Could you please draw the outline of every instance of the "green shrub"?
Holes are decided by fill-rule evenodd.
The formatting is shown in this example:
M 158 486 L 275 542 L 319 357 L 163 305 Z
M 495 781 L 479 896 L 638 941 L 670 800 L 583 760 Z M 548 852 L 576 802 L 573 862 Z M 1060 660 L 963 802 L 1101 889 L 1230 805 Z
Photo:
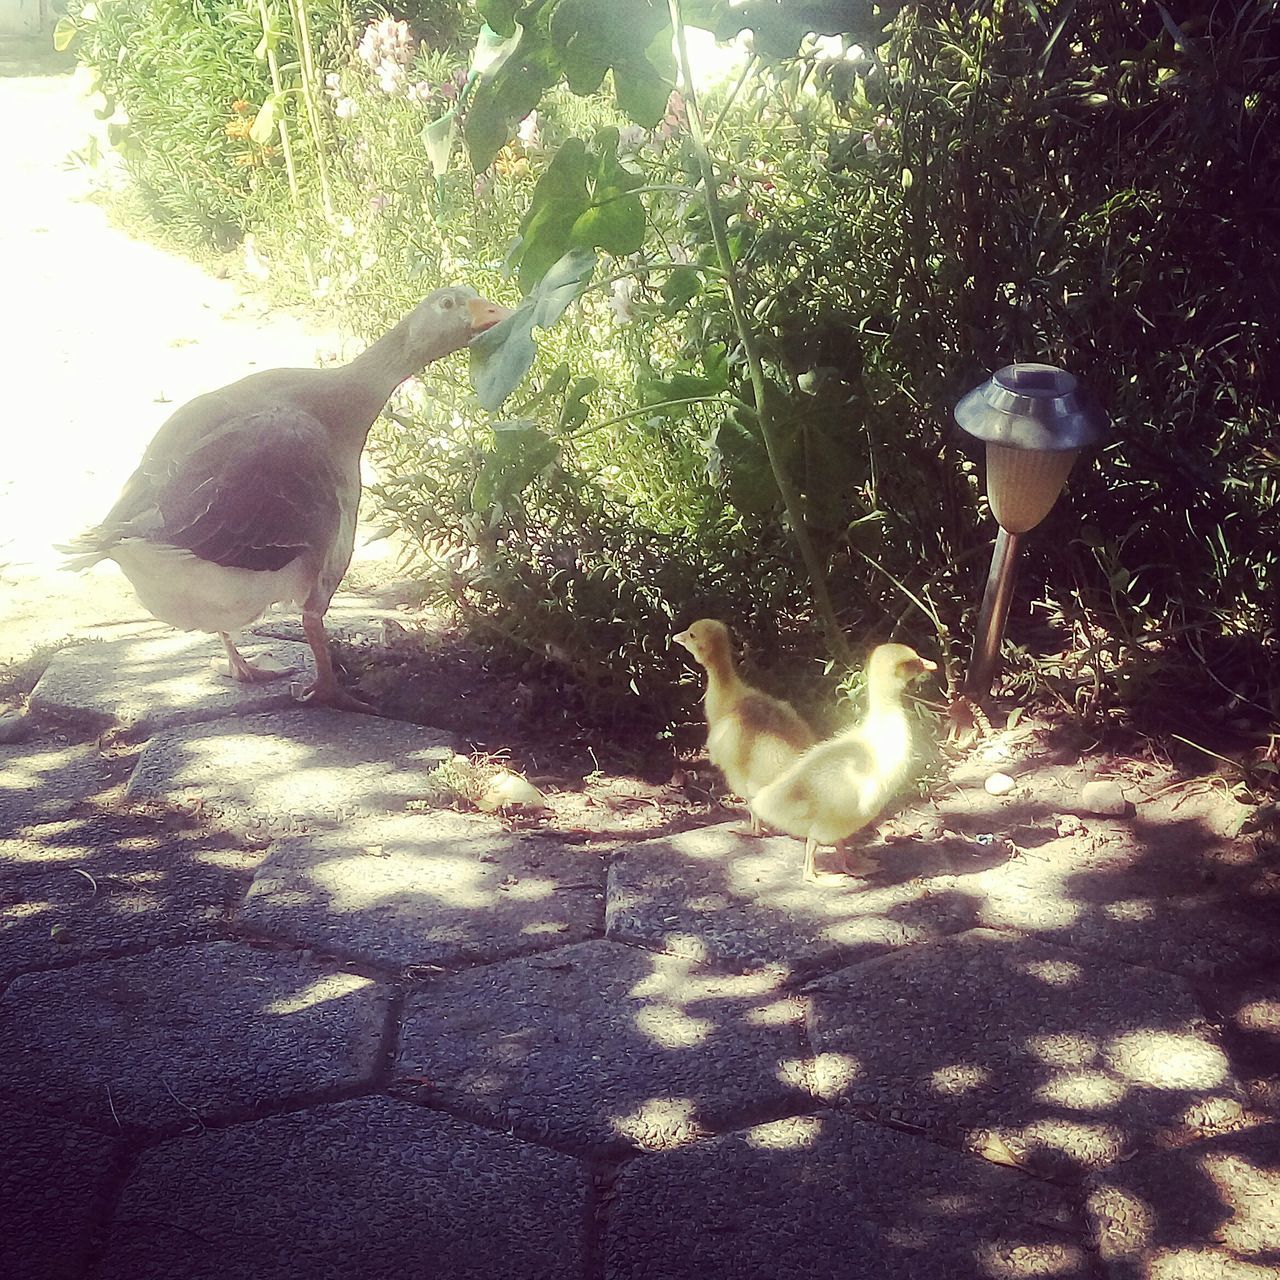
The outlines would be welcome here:
M 531 377 L 494 419 L 481 412 L 455 363 L 408 385 L 371 442 L 385 480 L 376 491 L 388 521 L 413 537 L 429 587 L 477 624 L 568 665 L 605 697 L 641 695 L 662 716 L 680 703 L 664 633 L 702 613 L 728 617 L 764 659 L 810 686 L 827 649 L 775 471 L 784 468 L 838 620 L 860 649 L 891 634 L 962 659 L 991 534 L 976 456 L 950 423 L 952 405 L 991 370 L 1015 359 L 1050 359 L 1082 375 L 1114 417 L 1114 440 L 1077 470 L 1068 495 L 1031 539 L 1014 626 L 1013 688 L 1044 687 L 1089 714 L 1184 692 L 1189 678 L 1276 715 L 1280 379 L 1270 335 L 1278 305 L 1280 163 L 1274 145 L 1280 70 L 1271 3 L 1178 6 L 1179 26 L 1161 6 L 978 4 L 847 6 L 864 29 L 796 46 L 815 9 L 761 1 L 734 10 L 732 22 L 757 26 L 759 55 L 746 76 L 703 102 L 745 319 L 734 319 L 679 101 L 656 128 L 667 67 L 626 62 L 621 44 L 662 16 L 649 0 L 535 1 L 526 12 L 524 52 L 474 86 L 443 172 L 434 171 L 469 61 L 476 14 L 432 5 L 430 38 L 386 78 L 356 51 L 366 27 L 324 20 L 324 127 L 331 207 L 325 210 L 304 148 L 302 236 L 275 164 L 240 167 L 225 129 L 232 100 L 264 98 L 263 70 L 232 12 L 146 0 L 151 22 L 97 19 L 93 54 L 143 150 L 129 162 L 161 206 L 196 227 L 250 228 L 278 280 L 300 281 L 372 337 L 437 284 L 459 280 L 514 302 L 507 260 L 529 278 L 585 225 L 548 216 L 553 160 L 569 140 L 603 166 L 621 127 L 620 161 L 641 185 L 645 219 L 636 243 L 618 212 L 632 178 L 592 212 L 604 256 L 599 281 L 542 343 Z M 497 146 L 530 99 L 538 103 L 538 136 Z M 749 367 L 757 351 L 776 454 L 770 460 Z M 607 65 L 623 66 L 622 102 L 645 126 L 630 123 L 608 92 Z M 585 65 L 575 24 L 605 16 Z M 497 24 L 520 7 L 487 0 L 482 11 Z M 161 26 L 177 56 L 162 64 L 157 47 Z M 498 151 L 478 177 L 464 159 Z

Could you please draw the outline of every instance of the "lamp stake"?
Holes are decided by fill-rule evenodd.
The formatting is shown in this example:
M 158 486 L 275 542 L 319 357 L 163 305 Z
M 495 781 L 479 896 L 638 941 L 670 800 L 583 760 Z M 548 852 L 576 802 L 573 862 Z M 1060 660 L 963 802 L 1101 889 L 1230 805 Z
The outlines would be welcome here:
M 984 699 L 988 694 L 999 664 L 1001 642 L 1011 601 L 1021 537 L 1000 527 L 995 541 L 992 559 L 981 605 L 969 673 L 964 688 L 965 694 L 976 700 Z

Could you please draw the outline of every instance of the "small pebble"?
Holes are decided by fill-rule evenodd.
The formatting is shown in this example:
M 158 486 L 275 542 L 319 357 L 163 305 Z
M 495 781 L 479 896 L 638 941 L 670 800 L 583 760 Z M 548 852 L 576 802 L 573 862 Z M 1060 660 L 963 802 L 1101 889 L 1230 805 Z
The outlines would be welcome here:
M 1080 791 L 1080 805 L 1086 812 L 1101 816 L 1120 816 L 1129 813 L 1130 805 L 1117 783 L 1110 780 L 1096 780 L 1085 784 Z
M 987 777 L 984 783 L 984 788 L 987 793 L 994 796 L 1006 795 L 1016 787 L 1015 779 L 1005 773 L 996 773 Z
M 69 930 L 63 924 L 55 924 L 50 931 L 51 940 L 58 944 L 63 945 L 69 944 L 72 940 L 72 936 Z
M 534 810 L 545 810 L 548 806 L 545 798 L 541 792 L 524 778 L 514 773 L 504 771 L 497 774 L 489 783 L 484 793 L 476 802 L 477 807 L 487 813 L 510 807 L 516 807 Z

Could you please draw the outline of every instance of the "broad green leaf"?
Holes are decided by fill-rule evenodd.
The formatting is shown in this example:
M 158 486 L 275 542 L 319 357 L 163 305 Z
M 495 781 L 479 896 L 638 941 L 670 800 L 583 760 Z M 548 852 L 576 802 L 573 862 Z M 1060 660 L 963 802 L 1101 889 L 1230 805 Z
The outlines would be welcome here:
M 577 94 L 592 94 L 599 88 L 606 71 L 613 69 L 617 105 L 636 122 L 650 128 L 661 119 L 673 84 L 645 55 L 661 32 L 669 30 L 669 11 L 667 0 L 559 0 L 548 23 L 550 38 L 560 54 L 570 89 Z
M 645 209 L 634 189 L 644 183 L 641 175 L 625 168 L 617 159 L 618 130 L 609 127 L 598 132 L 589 149 L 581 139 L 571 137 L 561 147 L 537 185 L 521 231 L 522 244 L 518 255 L 520 284 L 527 292 L 569 248 L 601 249 L 621 257 L 638 251 L 644 241 Z
M 57 52 L 64 52 L 71 44 L 77 33 L 77 27 L 72 20 L 64 16 L 57 22 L 52 35 L 53 46 Z
M 479 171 L 487 169 L 498 152 L 514 135 L 516 125 L 538 106 L 545 92 L 560 79 L 561 61 L 548 36 L 541 15 L 553 0 L 532 0 L 519 11 L 521 29 L 516 47 L 492 73 L 481 75 L 470 100 L 465 127 L 465 140 L 474 167 Z M 490 15 L 486 15 L 496 32 L 504 30 Z
M 595 254 L 575 249 L 552 266 L 531 293 L 523 299 L 511 315 L 470 343 L 472 384 L 481 406 L 491 412 L 496 411 L 526 375 L 536 355 L 536 346 L 532 333 L 534 327 L 548 328 L 555 323 L 588 282 L 596 264 Z
M 562 407 L 557 428 L 562 432 L 572 432 L 582 425 L 588 416 L 589 410 L 585 400 L 599 388 L 599 381 L 593 377 L 582 377 L 575 379 Z
M 438 119 L 424 126 L 421 137 L 435 176 L 441 179 L 448 171 L 457 124 L 456 111 L 451 109 Z
M 895 3 L 890 0 L 791 0 L 781 4 L 776 0 L 745 0 L 742 4 L 731 5 L 720 3 L 698 6 L 702 11 L 696 20 L 698 25 L 709 26 L 721 40 L 730 39 L 745 28 L 753 31 L 755 51 L 768 58 L 789 58 L 794 56 L 806 34 L 844 35 L 865 49 L 877 47 L 887 39 L 886 29 L 904 6 L 901 0 Z
M 264 103 L 256 115 L 249 134 L 252 141 L 259 145 L 267 145 L 276 134 L 277 116 L 281 101 L 281 95 L 272 94 Z
M 515 16 L 523 6 L 524 0 L 477 0 L 476 7 L 488 26 L 500 37 L 511 36 L 515 27 Z
M 697 295 L 701 288 L 701 275 L 695 267 L 679 267 L 669 274 L 660 291 L 664 304 L 663 311 L 669 315 L 673 315 L 685 306 Z
M 476 338 L 469 344 L 471 381 L 481 407 L 490 412 L 496 412 L 532 366 L 537 350 L 532 334 L 533 323 L 532 310 L 527 299 L 508 317 Z
M 588 250 L 575 249 L 565 255 L 547 272 L 530 297 L 533 304 L 534 322 L 538 327 L 547 328 L 557 321 L 570 304 L 585 288 L 596 266 L 597 256 Z
M 674 85 L 674 79 L 661 73 L 645 58 L 615 62 L 613 69 L 615 96 L 618 107 L 634 122 L 646 128 L 653 128 L 662 120 Z
M 570 138 L 559 149 L 535 188 L 528 212 L 521 226 L 521 245 L 519 253 L 519 278 L 522 287 L 527 293 L 545 273 L 567 250 L 574 225 L 591 202 L 588 180 L 588 160 L 585 143 L 579 138 Z
M 483 456 L 471 493 L 472 510 L 480 512 L 486 511 L 497 505 L 505 506 L 520 495 L 542 470 L 556 461 L 559 455 L 558 445 L 544 432 L 525 419 L 494 424 L 494 446 Z

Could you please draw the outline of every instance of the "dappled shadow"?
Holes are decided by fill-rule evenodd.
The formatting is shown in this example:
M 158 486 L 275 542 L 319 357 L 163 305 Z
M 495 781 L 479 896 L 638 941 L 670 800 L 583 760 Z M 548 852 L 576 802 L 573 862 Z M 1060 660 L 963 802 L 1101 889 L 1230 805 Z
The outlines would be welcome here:
M 899 1132 L 829 1114 L 781 1121 L 736 1133 L 702 1146 L 638 1160 L 626 1166 L 616 1186 L 605 1241 L 608 1274 L 618 1280 L 638 1280 L 659 1274 L 667 1280 L 761 1280 L 772 1276 L 874 1277 L 878 1280 L 966 1280 L 1047 1277 L 1081 1280 L 1094 1275 L 1077 1216 L 1067 1197 L 1054 1188 Z
M 145 812 L 128 812 L 120 806 L 120 784 L 129 762 L 104 757 L 93 744 L 73 744 L 47 738 L 0 750 L 0 983 L 17 973 L 225 934 L 232 902 L 243 892 L 262 853 L 229 834 L 211 831 L 188 815 L 155 807 Z
M 141 736 L 178 723 L 191 724 L 294 704 L 290 684 L 305 683 L 314 678 L 314 661 L 308 646 L 281 640 L 248 645 L 242 651 L 251 659 L 269 658 L 282 668 L 297 668 L 294 674 L 259 684 L 246 684 L 215 674 L 212 664 L 226 658 L 221 643 L 206 634 L 177 632 L 157 625 L 140 632 L 65 649 L 56 654 L 30 696 L 33 711 L 97 729 L 122 726 Z
M 1247 1098 L 1182 974 L 1248 975 L 1272 944 L 1262 927 L 1267 855 L 1229 841 L 1207 813 L 1154 800 L 1125 820 L 1085 816 L 1028 772 L 1010 800 L 963 788 L 902 810 L 872 838 L 881 869 L 866 879 L 803 885 L 799 841 L 746 838 L 735 823 L 628 845 L 612 858 L 607 940 L 601 940 L 602 857 L 477 816 L 411 807 L 436 756 L 410 726 L 308 710 L 204 725 L 154 738 L 136 808 L 119 808 L 120 766 L 83 747 L 38 741 L 11 755 L 17 781 L 0 788 L 1 851 L 19 911 L 0 917 L 0 957 L 34 948 L 0 998 L 0 1056 L 11 1096 L 114 1137 L 132 1153 L 99 1274 L 181 1273 L 213 1276 L 323 1274 L 307 1243 L 279 1256 L 269 1224 L 287 1215 L 371 1276 L 395 1274 L 378 1250 L 390 1223 L 461 1276 L 494 1274 L 494 1257 L 456 1242 L 499 1237 L 511 1203 L 551 1274 L 575 1275 L 598 1248 L 612 1277 L 822 1274 L 991 1278 L 1092 1275 L 1075 1192 L 1047 1183 L 1100 1170 L 1095 1199 L 1118 1170 L 1149 1231 L 1142 1249 L 1222 1246 L 1259 1267 L 1275 1263 L 1241 1170 L 1266 1161 L 1196 1141 L 1240 1119 Z M 1188 1229 L 1143 1162 L 1166 1142 L 1193 1143 L 1167 1157 L 1194 1161 L 1203 1215 Z M 239 941 L 213 943 L 232 908 Z M 208 831 L 194 809 L 243 833 Z M 607 1188 L 592 1200 L 584 1160 Z M 401 1098 L 330 1103 L 389 1090 Z M 36 1143 L 22 1167 L 44 1168 Z
M 236 916 L 237 927 L 289 940 L 339 956 L 361 959 L 398 969 L 451 968 L 552 948 L 602 933 L 604 869 L 600 856 L 563 848 L 552 841 L 506 834 L 493 820 L 443 810 L 370 820 L 336 832 L 316 833 L 281 841 L 273 849 Z
M 955 889 L 944 874 L 950 858 L 933 845 L 904 848 L 865 881 L 847 877 L 810 885 L 801 878 L 802 843 L 786 837 L 749 838 L 737 824 L 724 824 L 626 846 L 611 860 L 607 921 L 609 936 L 675 954 L 741 969 L 768 967 L 792 979 L 962 930 L 976 922 L 976 899 Z M 996 854 L 978 848 L 978 864 Z
M 788 1114 L 814 1105 L 804 1039 L 804 1004 L 766 975 L 723 975 L 609 942 L 597 941 L 438 979 L 422 986 L 407 1003 L 396 1082 L 418 1096 L 535 1139 L 589 1154 L 672 1147 L 760 1116 Z
M 1146 1276 L 1221 1275 L 1261 1276 L 1275 1274 L 1280 1267 L 1280 1125 L 1272 1124 L 1219 1137 L 1190 1148 L 1151 1155 L 1104 1172 L 1089 1187 L 1088 1210 L 1100 1240 L 1102 1255 L 1118 1280 L 1139 1280 Z
M 820 1092 L 825 1100 L 882 1118 L 896 1117 L 926 1133 L 1052 1177 L 1074 1177 L 1120 1160 L 1160 1139 L 1185 1136 L 1239 1119 L 1246 1100 L 1224 1052 L 1204 1030 L 1202 1013 L 1183 980 L 1003 933 L 980 930 L 831 975 L 811 985 Z

